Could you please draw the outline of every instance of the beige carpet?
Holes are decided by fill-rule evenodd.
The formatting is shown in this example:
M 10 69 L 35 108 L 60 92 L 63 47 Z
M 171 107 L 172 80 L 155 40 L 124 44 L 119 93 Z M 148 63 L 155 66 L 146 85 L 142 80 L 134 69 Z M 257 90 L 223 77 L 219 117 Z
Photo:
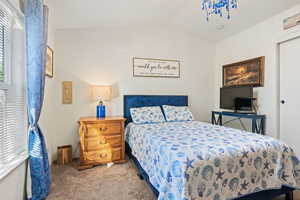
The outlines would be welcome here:
M 111 168 L 107 168 L 106 165 L 96 167 L 82 171 L 77 171 L 75 162 L 73 164 L 64 166 L 52 165 L 52 178 L 53 182 L 52 186 L 52 190 L 47 200 L 155 200 L 155 197 L 144 181 L 140 180 L 137 175 L 137 171 L 133 163 L 130 161 L 124 164 L 113 165 Z M 297 197 L 293 200 L 300 200 Z M 278 200 L 285 199 L 283 198 L 278 198 Z M 295 196 L 300 196 L 296 193 Z
M 53 182 L 52 186 L 52 190 L 47 200 L 155 200 L 155 197 L 144 181 L 143 181 L 138 178 L 136 169 L 133 163 L 130 161 L 124 164 L 113 165 L 112 167 L 108 168 L 104 165 L 81 171 L 77 171 L 75 162 L 74 164 L 64 166 L 52 165 L 52 178 Z

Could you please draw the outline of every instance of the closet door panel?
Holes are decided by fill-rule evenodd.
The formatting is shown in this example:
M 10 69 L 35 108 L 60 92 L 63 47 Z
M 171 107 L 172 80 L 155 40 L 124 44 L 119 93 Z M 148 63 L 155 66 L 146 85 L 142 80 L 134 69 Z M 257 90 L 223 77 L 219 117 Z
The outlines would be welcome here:
M 280 47 L 280 139 L 292 146 L 298 156 L 300 157 L 300 38 L 291 40 L 281 44 Z

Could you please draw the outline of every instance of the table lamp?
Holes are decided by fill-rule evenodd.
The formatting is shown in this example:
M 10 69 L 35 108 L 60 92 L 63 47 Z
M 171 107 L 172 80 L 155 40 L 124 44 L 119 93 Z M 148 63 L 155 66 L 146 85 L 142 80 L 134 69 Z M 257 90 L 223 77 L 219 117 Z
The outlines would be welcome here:
M 99 103 L 97 106 L 96 110 L 96 114 L 97 118 L 103 118 L 107 115 L 106 114 L 105 108 L 104 101 L 108 101 L 111 100 L 112 90 L 111 86 L 99 86 L 96 85 L 92 86 L 92 96 L 93 100 L 98 101 Z

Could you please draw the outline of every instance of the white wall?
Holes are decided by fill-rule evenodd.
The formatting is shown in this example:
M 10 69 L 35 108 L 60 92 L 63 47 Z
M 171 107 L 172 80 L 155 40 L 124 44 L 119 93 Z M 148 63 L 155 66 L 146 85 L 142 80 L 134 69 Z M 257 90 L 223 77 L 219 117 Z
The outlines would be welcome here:
M 12 200 L 20 200 L 24 199 L 25 195 L 25 182 L 26 166 L 25 162 L 9 174 L 2 180 L 0 180 L 0 189 L 1 199 Z
M 262 56 L 266 56 L 265 71 L 265 86 L 261 88 L 257 88 L 256 92 L 258 96 L 259 112 L 267 115 L 267 134 L 271 136 L 278 137 L 279 131 L 278 129 L 279 125 L 279 88 L 278 90 L 279 82 L 279 69 L 277 63 L 277 56 L 276 43 L 283 38 L 287 38 L 297 33 L 300 29 L 299 27 L 293 28 L 287 31 L 283 31 L 283 19 L 300 12 L 300 5 L 299 5 L 267 20 L 251 28 L 217 43 L 216 50 L 215 84 L 214 91 L 215 107 L 219 108 L 219 89 L 222 85 L 222 65 L 257 57 Z
M 209 111 L 212 106 L 213 72 L 215 48 L 213 44 L 201 40 L 193 36 L 175 30 L 162 28 L 131 27 L 115 29 L 111 28 L 78 30 L 77 29 L 67 30 L 58 30 L 55 35 L 55 42 L 56 48 L 55 57 L 54 78 L 48 80 L 47 85 L 50 81 L 54 86 L 51 91 L 46 91 L 53 95 L 46 100 L 44 108 L 44 115 L 49 119 L 46 131 L 51 135 L 52 147 L 52 156 L 55 157 L 56 149 L 59 145 L 71 144 L 78 154 L 78 143 L 79 141 L 77 120 L 83 116 L 94 116 L 96 103 L 90 100 L 89 91 L 90 84 L 110 84 L 114 86 L 114 92 L 119 93 L 110 103 L 108 114 L 119 115 L 123 115 L 123 108 L 122 95 L 127 94 L 170 94 L 189 95 L 189 101 L 193 111 L 197 119 L 205 121 L 209 121 L 210 116 Z M 153 58 L 176 59 L 181 60 L 181 77 L 178 79 L 162 78 L 147 78 L 133 77 L 132 72 L 132 57 L 148 57 Z M 62 81 L 73 81 L 73 105 L 62 105 Z

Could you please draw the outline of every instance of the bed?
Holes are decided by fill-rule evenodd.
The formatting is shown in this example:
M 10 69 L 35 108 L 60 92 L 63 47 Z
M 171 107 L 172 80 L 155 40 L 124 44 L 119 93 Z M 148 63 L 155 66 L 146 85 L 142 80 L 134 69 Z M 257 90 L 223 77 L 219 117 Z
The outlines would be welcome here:
M 132 159 L 139 170 L 139 174 L 148 184 L 159 200 L 200 200 L 204 199 L 221 200 L 227 199 L 250 200 L 270 200 L 279 195 L 286 194 L 286 199 L 293 199 L 292 191 L 300 185 L 300 163 L 291 148 L 275 139 L 246 132 L 196 121 L 180 122 L 172 122 L 136 125 L 132 121 L 129 108 L 149 106 L 160 106 L 165 105 L 188 106 L 188 96 L 125 95 L 124 100 L 124 115 L 127 119 L 126 128 L 126 152 Z

